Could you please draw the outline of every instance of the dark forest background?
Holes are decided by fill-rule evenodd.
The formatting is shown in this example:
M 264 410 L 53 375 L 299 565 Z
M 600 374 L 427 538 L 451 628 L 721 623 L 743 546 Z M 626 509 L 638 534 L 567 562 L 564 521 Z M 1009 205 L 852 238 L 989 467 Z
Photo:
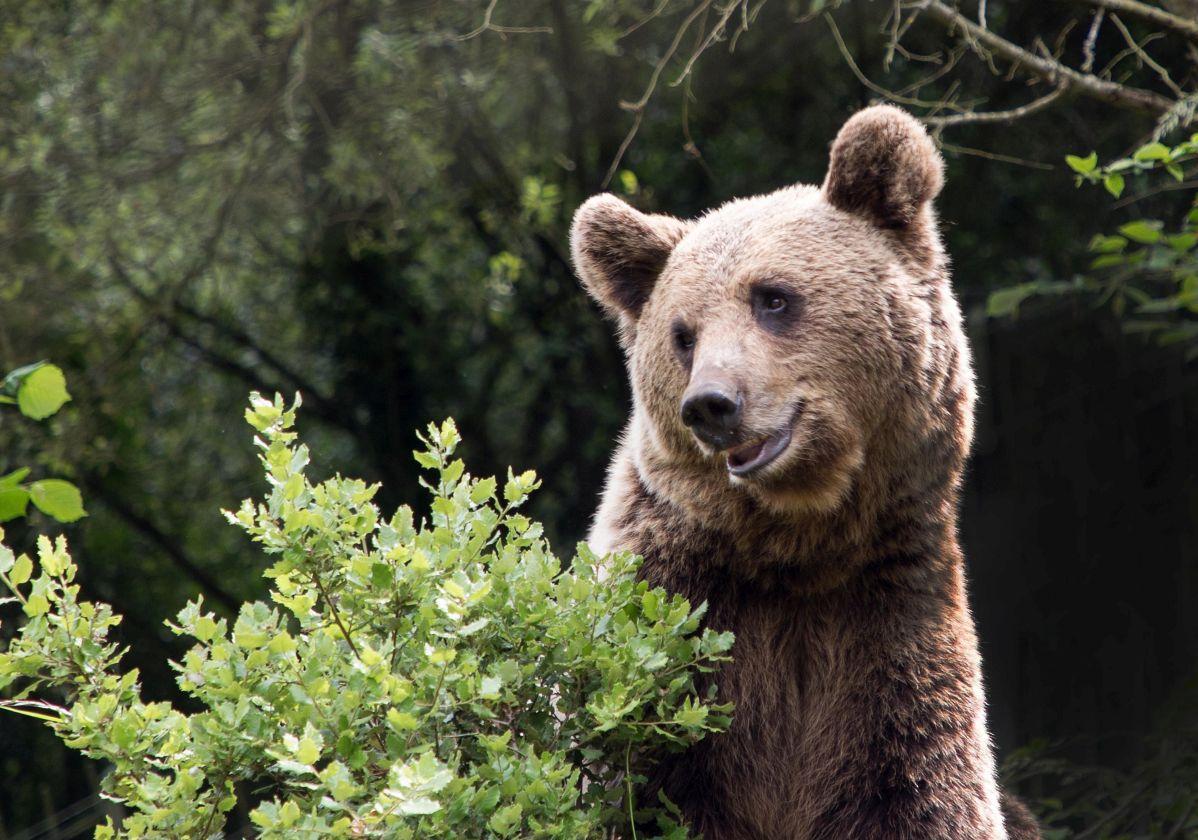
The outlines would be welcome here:
M 150 696 L 179 700 L 165 660 L 181 652 L 162 622 L 196 593 L 226 612 L 261 590 L 259 558 L 219 513 L 258 491 L 259 471 L 241 416 L 248 390 L 302 392 L 304 433 L 319 467 L 383 482 L 383 507 L 417 498 L 414 429 L 453 415 L 475 474 L 534 468 L 545 480 L 532 509 L 563 553 L 584 535 L 630 400 L 614 336 L 572 278 L 566 235 L 574 207 L 605 188 L 648 210 L 691 216 L 732 197 L 822 180 L 831 138 L 854 109 L 888 97 L 929 119 L 949 166 L 938 206 L 980 373 L 979 430 L 961 520 L 995 735 L 1008 774 L 1048 820 L 1050 837 L 1198 837 L 1198 480 L 1197 268 L 1185 241 L 1166 245 L 1159 231 L 1188 237 L 1195 188 L 1192 157 L 1181 151 L 1163 179 L 1146 156 L 1106 189 L 1064 158 L 1097 153 L 1100 168 L 1154 142 L 1185 142 L 1198 104 L 1198 23 L 1187 4 L 1019 1 L 936 3 L 653 0 L 89 2 L 0 0 L 0 372 L 44 358 L 64 368 L 74 401 L 45 424 L 0 414 L 0 475 L 24 464 L 79 484 L 90 516 L 65 528 L 36 514 L 5 526 L 11 543 L 29 546 L 38 532 L 67 532 L 88 597 L 113 603 Z M 92 794 L 98 773 L 32 720 L 0 716 L 0 837 L 75 836 L 31 827 Z M 1112 247 L 1091 240 L 1143 219 L 1148 228 Z M 984 40 L 962 20 L 1049 64 L 1046 69 Z M 1094 268 L 1095 249 L 1131 252 L 1146 256 Z M 1059 68 L 1114 85 L 1099 90 Z

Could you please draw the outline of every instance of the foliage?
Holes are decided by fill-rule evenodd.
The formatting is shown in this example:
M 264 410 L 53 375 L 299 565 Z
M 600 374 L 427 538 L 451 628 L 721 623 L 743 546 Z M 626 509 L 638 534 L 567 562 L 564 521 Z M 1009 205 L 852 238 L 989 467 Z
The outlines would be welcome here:
M 120 673 L 121 652 L 107 634 L 121 621 L 107 605 L 82 601 L 64 538 L 38 540 L 38 563 L 0 547 L 0 577 L 28 619 L 0 659 L 0 685 L 20 687 L 7 708 L 46 720 L 68 746 L 112 764 L 104 789 L 134 810 L 121 827 L 101 827 L 96 836 L 219 837 L 248 780 L 268 792 L 249 815 L 262 836 L 510 837 L 587 838 L 653 815 L 668 837 L 685 837 L 666 810 L 634 804 L 634 788 L 651 758 L 726 727 L 728 707 L 714 704 L 715 687 L 699 677 L 726 656 L 732 636 L 699 629 L 703 610 L 636 580 L 637 559 L 627 554 L 598 558 L 583 545 L 569 570 L 549 551 L 538 525 L 517 511 L 539 483 L 533 473 L 510 474 L 501 489 L 494 478 L 473 479 L 452 456 L 460 437 L 452 421 L 429 428 L 417 460 L 434 475 L 431 521 L 418 524 L 407 506 L 385 520 L 372 500 L 378 487 L 339 476 L 314 485 L 305 474 L 310 454 L 292 430 L 296 407 L 254 396 L 248 412 L 271 490 L 264 503 L 249 501 L 226 515 L 276 560 L 266 571 L 273 603 L 246 603 L 232 624 L 191 601 L 169 628 L 196 642 L 174 666 L 180 689 L 202 708 L 193 714 L 141 699 L 137 670 Z M 43 699 L 63 691 L 65 704 Z
M 1144 740 L 1144 756 L 1126 771 L 1095 762 L 1082 762 L 1068 754 L 1079 745 L 1039 739 L 1012 752 L 1004 762 L 1003 773 L 1006 782 L 1041 792 L 1030 801 L 1042 822 L 1043 840 L 1073 840 L 1080 837 L 1095 840 L 1154 840 L 1158 838 L 1189 838 L 1198 832 L 1198 726 L 1183 704 L 1183 714 L 1168 716 L 1168 730 Z M 1195 700 L 1191 684 L 1186 701 L 1191 709 Z
M 1130 331 L 1151 334 L 1163 343 L 1188 342 L 1187 359 L 1198 358 L 1198 237 L 1198 193 L 1194 193 L 1179 222 L 1170 227 L 1160 219 L 1142 218 L 1124 222 L 1113 235 L 1095 234 L 1088 247 L 1094 255 L 1089 266 L 1091 275 L 1077 277 L 1072 282 L 1036 281 L 996 291 L 988 299 L 991 315 L 1013 314 L 1022 301 L 1034 295 L 1058 294 L 1081 290 L 1096 294 L 1100 303 L 1108 303 L 1118 315 L 1126 315 L 1125 327 Z M 1066 162 L 1076 175 L 1077 183 L 1101 184 L 1112 197 L 1119 198 L 1125 190 L 1128 176 L 1144 180 L 1164 172 L 1185 189 L 1185 166 L 1198 160 L 1198 133 L 1174 147 L 1155 140 L 1140 147 L 1132 155 L 1100 166 L 1097 153 L 1066 156 Z
M 0 523 L 25 516 L 30 500 L 42 512 L 60 522 L 67 523 L 75 521 L 86 515 L 79 490 L 71 482 L 61 479 L 51 478 L 25 482 L 31 471 L 29 467 L 20 467 L 0 477 Z M 53 416 L 71 397 L 66 387 L 65 376 L 59 367 L 42 361 L 11 371 L 0 383 L 0 405 L 16 405 L 21 414 L 30 419 L 41 421 Z
M 1188 350 L 1189 359 L 1198 357 L 1198 284 L 1198 193 L 1193 194 L 1191 203 L 1179 222 L 1170 227 L 1160 219 L 1137 219 L 1121 224 L 1115 234 L 1094 236 L 1089 249 L 1096 254 L 1089 267 L 1101 277 L 1093 284 L 1121 315 L 1130 303 L 1127 325 L 1130 330 L 1155 334 L 1161 342 L 1195 342 Z M 1198 133 L 1174 147 L 1155 140 L 1140 147 L 1133 155 L 1098 167 L 1095 153 L 1084 159 L 1071 157 L 1066 160 L 1077 173 L 1079 182 L 1101 183 L 1112 196 L 1119 198 L 1129 175 L 1148 177 L 1165 173 L 1181 186 L 1186 178 L 1184 167 L 1198 159 Z

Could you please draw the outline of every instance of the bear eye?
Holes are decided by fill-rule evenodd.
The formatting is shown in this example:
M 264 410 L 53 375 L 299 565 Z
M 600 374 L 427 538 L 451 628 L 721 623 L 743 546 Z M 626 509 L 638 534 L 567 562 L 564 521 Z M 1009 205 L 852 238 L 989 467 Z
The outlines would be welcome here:
M 675 348 L 684 360 L 688 358 L 694 347 L 696 341 L 694 332 L 681 323 L 673 325 L 673 336 Z
M 800 313 L 802 300 L 790 291 L 770 286 L 764 286 L 752 289 L 751 304 L 754 316 L 767 330 L 780 332 L 791 326 Z

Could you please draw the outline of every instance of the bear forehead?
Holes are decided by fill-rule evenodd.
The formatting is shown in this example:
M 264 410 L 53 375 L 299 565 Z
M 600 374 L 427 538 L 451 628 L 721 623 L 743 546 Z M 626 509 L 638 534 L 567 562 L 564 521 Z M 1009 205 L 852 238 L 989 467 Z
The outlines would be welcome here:
M 752 284 L 772 280 L 819 284 L 874 274 L 897 258 L 890 241 L 873 226 L 828 204 L 818 188 L 799 184 L 769 194 L 732 201 L 700 217 L 673 250 L 659 282 L 662 291 L 686 288 L 693 293 L 697 284 L 712 292 L 722 291 L 738 294 Z

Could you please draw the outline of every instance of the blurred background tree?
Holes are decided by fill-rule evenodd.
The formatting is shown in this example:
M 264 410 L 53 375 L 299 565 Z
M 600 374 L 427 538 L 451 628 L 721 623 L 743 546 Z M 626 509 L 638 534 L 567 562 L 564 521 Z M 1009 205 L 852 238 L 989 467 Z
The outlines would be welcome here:
M 384 482 L 384 506 L 416 498 L 413 430 L 431 418 L 457 417 L 479 474 L 534 467 L 546 482 L 533 511 L 561 547 L 583 537 L 629 402 L 619 348 L 572 278 L 565 235 L 574 206 L 591 193 L 612 188 L 643 208 L 689 216 L 731 197 L 822 179 L 829 140 L 850 112 L 875 99 L 894 99 L 927 119 L 948 158 L 949 182 L 939 203 L 983 383 L 979 438 L 962 520 L 997 737 L 1025 788 L 1066 836 L 1188 836 L 1195 819 L 1194 706 L 1181 691 L 1198 666 L 1197 374 L 1186 358 L 1194 346 L 1194 154 L 1185 148 L 1198 99 L 1195 11 L 1184 2 L 988 0 L 886 2 L 801 0 L 261 0 L 77 3 L 5 0 L 0 30 L 0 370 L 47 358 L 65 369 L 74 401 L 38 429 L 0 424 L 0 475 L 26 464 L 81 486 L 90 516 L 69 530 L 86 593 L 128 616 L 121 631 L 150 666 L 178 642 L 160 623 L 199 590 L 216 609 L 257 593 L 259 569 L 247 567 L 244 541 L 217 512 L 256 490 L 257 467 L 239 437 L 245 391 L 303 391 L 315 461 Z M 0 719 L 0 836 L 14 833 L 90 792 L 98 771 L 68 756 L 34 724 Z M 151 696 L 176 697 L 172 673 L 150 667 L 144 679 Z M 1143 800 L 1161 773 L 1182 793 Z M 1170 750 L 1153 746 L 1162 725 L 1173 736 Z M 1075 767 L 1100 768 L 1080 789 Z M 1038 738 L 1053 749 L 1014 751 Z M 30 528 L 54 529 L 34 512 Z

